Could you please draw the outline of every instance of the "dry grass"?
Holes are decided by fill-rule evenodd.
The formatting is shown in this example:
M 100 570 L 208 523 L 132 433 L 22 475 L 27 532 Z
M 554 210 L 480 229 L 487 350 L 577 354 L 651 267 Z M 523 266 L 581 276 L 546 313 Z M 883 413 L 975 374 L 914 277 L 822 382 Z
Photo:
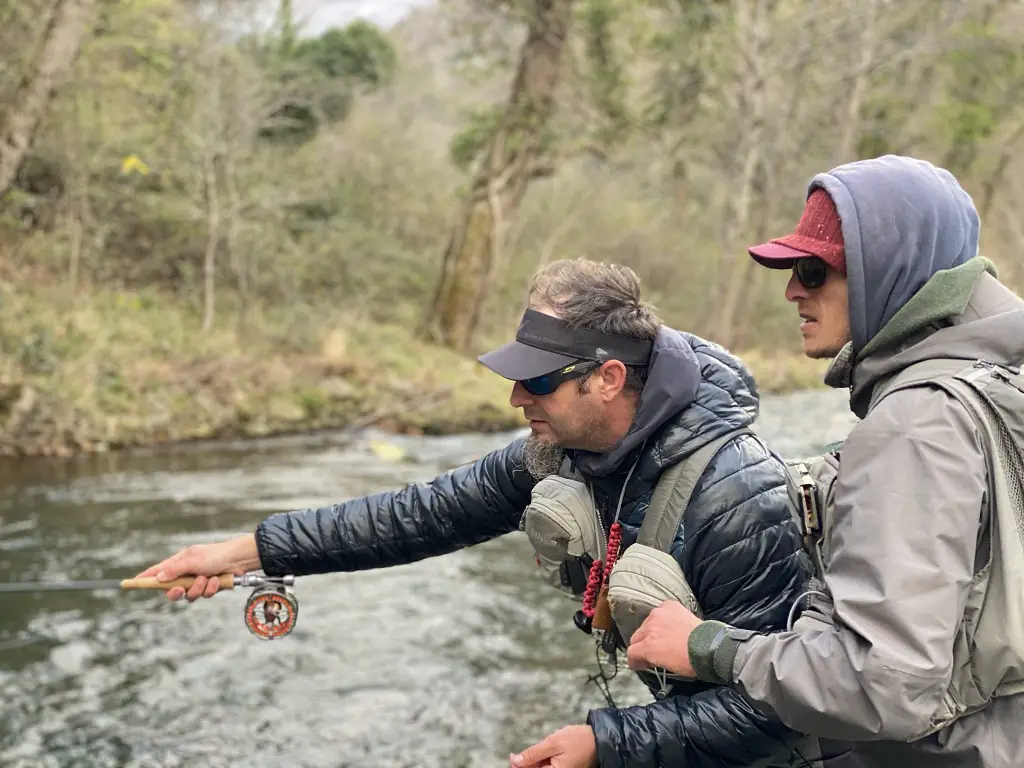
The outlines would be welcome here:
M 373 325 L 342 314 L 317 313 L 318 326 L 293 335 L 289 329 L 303 319 L 255 317 L 241 328 L 224 320 L 211 333 L 204 333 L 192 308 L 166 295 L 101 291 L 72 298 L 66 290 L 21 282 L 0 284 L 0 452 L 11 454 L 57 454 L 194 439 L 264 435 L 316 429 L 375 424 L 398 430 L 432 433 L 513 428 L 523 422 L 507 404 L 507 384 L 459 355 L 415 341 L 407 330 L 395 326 Z
M 198 313 L 184 301 L 156 292 L 126 293 L 102 290 L 72 295 L 65 289 L 23 275 L 0 283 L 0 453 L 28 455 L 69 453 L 202 439 L 248 437 L 321 429 L 374 425 L 393 430 L 431 434 L 508 429 L 524 425 L 520 413 L 508 406 L 509 385 L 473 360 L 416 340 L 407 327 L 369 322 L 336 310 L 281 311 L 252 317 L 243 325 L 223 316 L 209 334 L 202 331 Z M 775 356 L 753 351 L 741 354 L 766 394 L 820 384 L 823 365 L 784 353 Z

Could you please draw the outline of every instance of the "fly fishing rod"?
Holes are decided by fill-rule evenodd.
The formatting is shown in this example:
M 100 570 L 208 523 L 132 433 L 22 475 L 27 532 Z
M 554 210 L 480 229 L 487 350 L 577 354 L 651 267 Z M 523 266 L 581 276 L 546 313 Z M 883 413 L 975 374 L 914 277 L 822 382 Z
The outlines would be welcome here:
M 260 639 L 271 640 L 285 636 L 294 629 L 298 612 L 298 601 L 291 588 L 296 580 L 294 576 L 269 577 L 260 572 L 252 572 L 237 576 L 232 573 L 218 574 L 220 590 L 231 590 L 235 588 L 253 588 L 245 604 L 244 619 L 247 628 Z M 195 577 L 184 577 L 169 581 L 158 581 L 154 576 L 145 578 L 96 580 L 0 583 L 0 594 L 70 591 L 125 590 L 158 590 L 165 591 L 174 587 L 190 588 L 195 581 Z

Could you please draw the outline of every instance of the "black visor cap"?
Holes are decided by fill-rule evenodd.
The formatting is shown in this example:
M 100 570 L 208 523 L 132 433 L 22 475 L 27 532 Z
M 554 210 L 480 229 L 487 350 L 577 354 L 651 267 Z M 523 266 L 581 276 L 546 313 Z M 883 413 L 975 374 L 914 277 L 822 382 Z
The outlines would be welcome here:
M 648 365 L 653 342 L 572 327 L 558 318 L 528 308 L 522 318 L 515 340 L 479 357 L 479 361 L 488 368 L 506 379 L 520 381 L 550 373 L 579 360 L 607 361 L 615 359 L 627 365 Z

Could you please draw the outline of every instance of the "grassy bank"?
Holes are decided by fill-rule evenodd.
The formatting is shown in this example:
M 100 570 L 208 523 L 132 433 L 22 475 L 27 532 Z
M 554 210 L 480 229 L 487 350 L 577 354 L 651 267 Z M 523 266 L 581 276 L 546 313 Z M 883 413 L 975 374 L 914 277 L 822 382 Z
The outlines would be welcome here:
M 0 283 L 0 455 L 59 455 L 207 439 L 256 437 L 321 429 L 371 426 L 397 431 L 432 434 L 503 430 L 522 425 L 519 413 L 508 406 L 509 384 L 468 358 L 417 341 L 407 326 L 374 324 L 329 308 L 263 312 L 239 324 L 235 313 L 219 319 L 210 333 L 201 330 L 201 317 L 190 304 L 165 293 L 95 291 L 73 297 L 69 291 L 21 276 L 17 282 Z M 753 352 L 743 355 L 766 393 L 813 386 L 820 381 L 821 366 L 790 355 L 775 357 Z
M 467 359 L 415 343 L 408 331 L 394 326 L 375 326 L 326 310 L 253 317 L 242 327 L 223 320 L 209 334 L 201 330 L 201 316 L 164 294 L 98 292 L 72 301 L 64 291 L 39 289 L 13 291 L 7 285 L 0 308 L 0 454 L 62 454 L 199 439 L 251 437 L 347 426 L 370 426 L 433 433 L 510 428 L 517 424 L 513 411 L 503 405 L 505 386 Z

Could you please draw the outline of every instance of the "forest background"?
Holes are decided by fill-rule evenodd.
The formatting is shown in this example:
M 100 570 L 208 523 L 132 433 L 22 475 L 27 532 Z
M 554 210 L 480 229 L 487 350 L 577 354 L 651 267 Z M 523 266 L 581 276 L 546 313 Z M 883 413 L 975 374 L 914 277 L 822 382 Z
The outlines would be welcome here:
M 384 28 L 359 19 L 339 28 L 307 29 L 291 0 L 0 0 L 0 454 L 59 454 L 190 440 L 362 426 L 431 433 L 506 429 L 522 423 L 507 403 L 509 384 L 475 364 L 474 355 L 514 333 L 530 273 L 551 259 L 583 257 L 629 264 L 666 322 L 723 344 L 743 357 L 765 393 L 819 385 L 823 364 L 802 359 L 794 312 L 782 297 L 785 275 L 752 268 L 745 246 L 792 229 L 810 176 L 842 162 L 893 152 L 927 158 L 956 174 L 983 216 L 982 251 L 1015 289 L 1024 284 L 1024 5 L 1008 0 L 441 0 L 416 6 Z

